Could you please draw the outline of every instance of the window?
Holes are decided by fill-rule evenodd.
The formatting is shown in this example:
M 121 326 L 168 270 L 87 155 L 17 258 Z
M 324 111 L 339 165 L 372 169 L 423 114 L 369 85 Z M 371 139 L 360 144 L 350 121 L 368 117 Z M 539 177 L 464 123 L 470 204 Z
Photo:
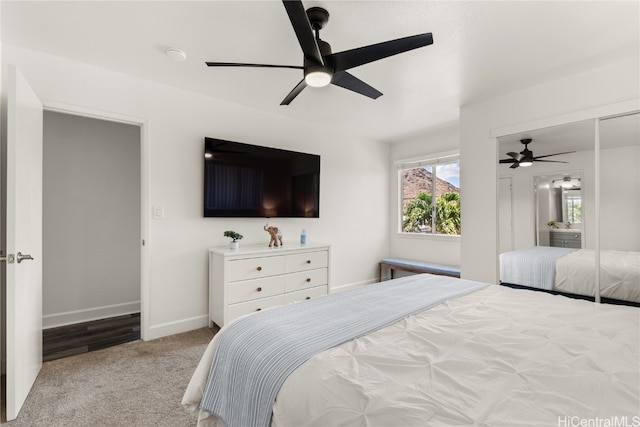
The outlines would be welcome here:
M 582 216 L 581 195 L 580 190 L 565 190 L 566 209 L 567 215 L 567 223 L 577 224 L 582 223 Z
M 400 231 L 404 233 L 429 234 L 460 235 L 460 210 L 459 157 L 457 153 L 423 160 L 408 161 L 397 164 L 399 182 Z

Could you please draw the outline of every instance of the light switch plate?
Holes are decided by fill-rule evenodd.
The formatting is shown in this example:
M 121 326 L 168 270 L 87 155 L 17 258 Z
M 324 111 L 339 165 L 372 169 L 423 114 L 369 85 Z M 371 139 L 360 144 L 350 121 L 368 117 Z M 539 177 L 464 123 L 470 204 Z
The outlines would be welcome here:
M 160 207 L 153 207 L 152 211 L 152 215 L 153 219 L 164 219 L 164 207 Z

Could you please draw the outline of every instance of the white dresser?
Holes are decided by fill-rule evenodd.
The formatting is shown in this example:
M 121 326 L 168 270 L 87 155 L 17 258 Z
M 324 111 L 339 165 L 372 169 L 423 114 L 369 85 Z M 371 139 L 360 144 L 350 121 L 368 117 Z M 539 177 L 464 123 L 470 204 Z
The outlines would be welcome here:
M 269 248 L 266 244 L 256 245 L 242 245 L 239 249 L 209 248 L 209 320 L 221 327 L 230 321 L 245 314 L 275 306 L 303 300 L 327 294 L 329 287 L 329 245 L 318 243 L 308 243 L 304 245 L 296 243 L 284 246 Z

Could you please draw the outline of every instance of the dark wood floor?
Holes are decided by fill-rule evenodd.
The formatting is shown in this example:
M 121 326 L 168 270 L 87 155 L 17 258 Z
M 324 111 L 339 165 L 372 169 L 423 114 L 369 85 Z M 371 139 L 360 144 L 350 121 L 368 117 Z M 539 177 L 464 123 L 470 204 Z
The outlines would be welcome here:
M 48 361 L 70 356 L 89 352 L 140 339 L 140 313 L 115 317 L 43 330 L 43 361 Z

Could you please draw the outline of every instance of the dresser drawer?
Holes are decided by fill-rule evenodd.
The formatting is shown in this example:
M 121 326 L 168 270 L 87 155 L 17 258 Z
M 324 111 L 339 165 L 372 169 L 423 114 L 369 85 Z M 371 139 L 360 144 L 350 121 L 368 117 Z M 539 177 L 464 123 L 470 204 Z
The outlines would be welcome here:
M 550 246 L 559 247 L 574 248 L 578 249 L 581 248 L 581 233 L 567 232 L 553 232 L 552 230 L 551 235 Z
M 311 270 L 288 274 L 284 276 L 285 280 L 285 292 L 292 292 L 322 285 L 327 285 L 328 281 L 328 272 L 326 268 L 317 269 Z
M 228 314 L 226 322 L 228 322 L 236 318 L 246 314 L 285 304 L 285 298 L 283 294 L 279 295 L 235 304 L 228 305 Z
M 284 276 L 279 275 L 263 278 L 233 282 L 229 284 L 228 291 L 228 303 L 231 304 L 267 297 L 284 293 Z
M 316 252 L 310 252 L 298 254 L 287 255 L 285 261 L 285 272 L 289 273 L 321 268 L 328 266 L 328 251 L 318 251 Z
M 272 276 L 284 273 L 284 266 L 285 260 L 283 256 L 273 256 L 271 257 L 251 258 L 247 259 L 233 260 L 228 262 L 228 281 L 231 282 L 258 278 Z
M 327 295 L 327 285 L 323 286 L 318 286 L 307 289 L 289 293 L 285 295 L 286 302 L 287 304 L 306 300 L 314 298 L 325 295 Z

